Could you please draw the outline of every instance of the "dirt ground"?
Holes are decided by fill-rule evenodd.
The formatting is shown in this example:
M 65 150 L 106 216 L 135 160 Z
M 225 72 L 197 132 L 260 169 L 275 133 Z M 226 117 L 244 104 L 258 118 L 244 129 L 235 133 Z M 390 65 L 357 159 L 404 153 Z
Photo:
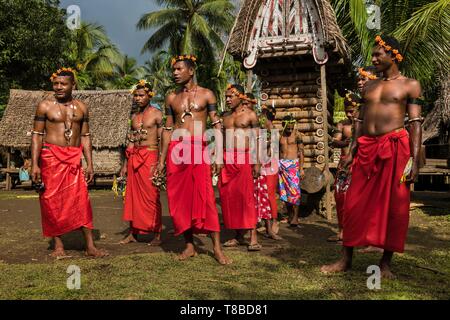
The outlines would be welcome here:
M 44 263 L 54 261 L 48 255 L 51 251 L 52 244 L 50 240 L 42 237 L 39 205 L 37 195 L 31 191 L 17 191 L 13 192 L 0 192 L 0 262 L 12 264 Z M 121 219 L 122 213 L 122 199 L 114 197 L 113 192 L 106 190 L 95 190 L 90 193 L 94 214 L 94 221 L 96 241 L 99 247 L 107 249 L 112 256 L 129 255 L 137 253 L 162 252 L 180 252 L 183 247 L 183 237 L 175 237 L 169 232 L 172 228 L 172 223 L 168 214 L 166 193 L 162 193 L 161 200 L 163 207 L 163 237 L 164 243 L 159 247 L 151 247 L 146 244 L 152 237 L 141 237 L 140 242 L 126 245 L 117 244 L 127 232 L 128 224 Z M 450 250 L 450 231 L 447 224 L 441 229 L 429 224 L 428 217 L 439 216 L 447 216 L 446 220 L 450 222 L 450 192 L 415 192 L 412 196 L 412 206 L 410 228 L 407 242 L 406 251 L 424 251 L 435 249 Z M 329 222 L 317 215 L 313 214 L 301 220 L 301 227 L 294 230 L 282 223 L 280 231 L 283 240 L 275 241 L 260 237 L 260 242 L 263 246 L 262 254 L 272 255 L 280 253 L 285 249 L 312 246 L 322 248 L 326 250 L 333 250 L 337 245 L 326 241 L 327 237 L 333 234 L 336 227 L 336 221 Z M 77 257 L 82 257 L 84 253 L 81 232 L 77 231 L 63 237 L 68 254 Z M 196 236 L 196 241 L 201 250 L 208 251 L 212 249 L 209 238 L 201 236 Z M 222 242 L 233 237 L 231 232 L 222 232 Z M 235 249 L 226 249 L 246 251 L 245 246 Z

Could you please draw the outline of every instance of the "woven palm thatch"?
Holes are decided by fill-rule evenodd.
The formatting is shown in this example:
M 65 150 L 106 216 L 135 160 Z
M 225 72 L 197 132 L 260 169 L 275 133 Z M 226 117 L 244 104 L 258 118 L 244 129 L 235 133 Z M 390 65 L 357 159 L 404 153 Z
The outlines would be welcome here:
M 252 29 L 255 23 L 259 9 L 265 2 L 265 0 L 244 0 L 239 12 L 236 23 L 232 31 L 229 42 L 228 50 L 234 57 L 244 58 L 247 54 L 246 49 L 251 36 Z M 320 21 L 323 27 L 325 43 L 337 49 L 341 56 L 347 58 L 349 55 L 349 50 L 345 39 L 338 25 L 334 11 L 328 0 L 302 0 L 305 1 L 309 1 L 318 8 L 320 16 Z
M 128 90 L 121 90 L 119 91 L 74 91 L 73 97 L 84 102 L 88 106 L 90 115 L 90 122 L 89 122 L 93 148 L 94 169 L 97 171 L 115 173 L 120 169 L 121 156 L 120 151 L 120 147 L 126 145 L 126 140 L 128 129 L 128 122 L 132 106 L 132 98 Z M 29 133 L 33 127 L 33 121 L 36 108 L 40 101 L 47 99 L 53 99 L 53 93 L 41 91 L 11 90 L 8 104 L 0 124 L 0 146 L 4 149 L 10 148 L 24 150 L 30 149 L 31 145 L 31 137 Z
M 114 148 L 125 145 L 128 126 L 128 120 L 130 115 L 132 104 L 132 97 L 126 89 L 122 91 L 74 91 L 73 97 L 82 101 L 88 106 L 90 115 L 90 129 L 92 137 L 92 143 L 94 148 Z M 23 148 L 29 148 L 31 144 L 31 138 L 26 134 L 32 130 L 34 117 L 36 108 L 40 101 L 47 99 L 52 99 L 53 92 L 37 91 L 11 90 L 9 102 L 6 109 L 3 117 L 0 123 L 0 146 L 4 147 Z

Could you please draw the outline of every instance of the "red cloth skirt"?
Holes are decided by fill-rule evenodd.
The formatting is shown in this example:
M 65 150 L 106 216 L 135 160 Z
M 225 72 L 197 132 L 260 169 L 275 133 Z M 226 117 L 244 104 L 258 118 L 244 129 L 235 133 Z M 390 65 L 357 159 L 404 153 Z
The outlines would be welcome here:
M 255 206 L 254 190 L 255 188 L 252 171 L 252 166 L 250 162 L 248 150 L 227 150 L 224 152 L 225 160 L 225 165 L 220 174 L 218 186 L 220 195 L 223 220 L 226 229 L 252 229 L 256 227 L 257 221 L 257 212 Z M 241 165 L 237 162 L 243 162 Z
M 153 185 L 152 179 L 158 160 L 158 150 L 148 150 L 148 147 L 134 147 L 126 149 L 126 155 L 128 159 L 128 170 L 124 209 L 123 216 L 123 220 L 130 221 L 132 234 L 146 234 L 150 232 L 161 232 L 162 228 L 161 219 L 161 212 L 160 193 L 158 188 Z
M 53 237 L 62 235 L 82 227 L 93 229 L 92 216 L 92 210 L 88 193 L 87 185 L 81 165 L 82 147 L 63 147 L 47 143 L 44 143 L 40 156 L 40 164 L 42 181 L 45 186 L 45 190 L 40 196 L 40 200 L 43 234 L 46 237 Z
M 362 136 L 358 140 L 358 151 L 352 167 L 352 180 L 346 195 L 344 208 L 345 214 L 343 218 L 343 244 L 348 247 L 365 246 L 373 246 L 382 248 L 388 251 L 403 252 L 409 221 L 410 189 L 408 184 L 399 183 L 405 167 L 410 157 L 409 135 L 405 129 L 398 132 L 392 132 L 379 137 Z
M 206 147 L 206 143 L 200 138 L 194 138 L 186 139 L 181 142 L 177 141 L 171 141 L 169 145 L 167 157 L 167 194 L 170 214 L 173 220 L 175 235 L 179 235 L 190 229 L 195 233 L 201 233 L 220 232 L 220 227 L 218 213 L 215 201 L 214 191 L 212 186 L 211 171 L 210 165 L 202 155 Z

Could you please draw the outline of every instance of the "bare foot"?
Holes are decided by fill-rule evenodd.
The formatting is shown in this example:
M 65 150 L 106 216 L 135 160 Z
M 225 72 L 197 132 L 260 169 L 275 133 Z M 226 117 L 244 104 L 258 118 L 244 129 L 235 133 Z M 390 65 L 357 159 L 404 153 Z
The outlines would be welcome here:
M 126 244 L 134 242 L 138 242 L 137 241 L 133 234 L 129 234 L 128 236 L 119 242 L 119 244 Z
M 272 225 L 272 230 L 273 234 L 277 235 L 279 231 L 279 225 L 278 221 L 274 221 Z
M 110 255 L 109 254 L 106 250 L 101 249 L 98 249 L 94 247 L 86 250 L 86 256 L 89 256 L 95 258 L 102 258 Z
M 387 279 L 391 280 L 396 279 L 396 277 L 391 271 L 389 265 L 385 264 L 380 264 L 381 276 L 383 279 Z
M 55 248 L 55 250 L 49 255 L 52 257 L 57 259 L 58 260 L 67 258 L 71 258 L 72 256 L 67 255 L 64 250 L 63 248 Z
M 358 250 L 359 253 L 382 253 L 385 251 L 382 249 L 377 247 L 369 246 L 368 247 Z
M 343 259 L 342 259 L 337 262 L 329 265 L 325 265 L 321 267 L 320 271 L 325 274 L 334 273 L 345 272 L 350 269 L 351 269 L 351 266 L 346 263 Z
M 192 257 L 195 257 L 199 254 L 194 250 L 196 249 L 190 248 L 186 248 L 182 253 L 177 256 L 177 259 L 180 261 L 184 261 Z
M 333 235 L 327 238 L 327 241 L 330 242 L 340 242 L 342 241 L 342 237 L 339 236 L 339 234 L 335 235 Z
M 149 243 L 147 244 L 150 246 L 160 246 L 162 244 L 162 240 L 157 238 L 155 238 Z
M 247 248 L 247 250 L 251 252 L 256 251 L 261 251 L 262 247 L 262 245 L 258 243 L 252 243 L 254 244 L 249 244 Z
M 232 264 L 233 260 L 224 255 L 222 251 L 220 250 L 219 252 L 218 250 L 214 252 L 214 256 L 217 261 L 222 265 L 227 265 Z
M 275 240 L 282 240 L 284 239 L 280 236 L 274 233 L 270 233 L 272 234 L 265 234 L 264 236 L 270 239 Z

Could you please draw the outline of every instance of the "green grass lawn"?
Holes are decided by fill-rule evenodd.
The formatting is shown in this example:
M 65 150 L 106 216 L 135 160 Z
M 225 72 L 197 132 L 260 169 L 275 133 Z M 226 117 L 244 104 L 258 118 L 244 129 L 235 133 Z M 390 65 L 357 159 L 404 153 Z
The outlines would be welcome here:
M 382 281 L 380 290 L 369 290 L 366 285 L 367 278 L 366 269 L 368 265 L 377 264 L 377 255 L 358 255 L 355 261 L 353 270 L 345 274 L 324 276 L 319 272 L 318 266 L 325 261 L 329 261 L 338 255 L 327 256 L 326 252 L 308 252 L 292 249 L 279 252 L 274 256 L 227 251 L 234 261 L 234 265 L 223 267 L 218 265 L 211 256 L 205 254 L 186 262 L 175 261 L 175 254 L 164 253 L 143 254 L 110 258 L 99 260 L 80 259 L 60 261 L 49 264 L 32 264 L 12 265 L 0 264 L 0 299 L 7 299 L 446 299 L 450 298 L 450 257 L 448 251 L 438 250 L 430 250 L 427 256 L 419 257 L 406 254 L 396 256 L 394 270 L 398 276 L 397 280 Z M 67 290 L 67 267 L 72 264 L 81 267 L 81 290 Z
M 380 290 L 368 290 L 366 267 L 378 264 L 379 254 L 356 254 L 352 270 L 344 274 L 324 275 L 319 272 L 320 265 L 333 262 L 339 257 L 339 247 L 325 241 L 330 229 L 325 220 L 309 221 L 298 234 L 284 231 L 285 244 L 260 253 L 248 253 L 243 250 L 229 249 L 225 251 L 235 262 L 230 266 L 219 266 L 210 254 L 202 254 L 188 261 L 181 262 L 176 260 L 176 255 L 170 251 L 149 253 L 133 253 L 132 249 L 114 253 L 111 257 L 100 259 L 77 258 L 57 261 L 43 262 L 39 254 L 46 255 L 44 241 L 40 237 L 40 228 L 26 219 L 5 229 L 0 227 L 2 251 L 0 257 L 23 252 L 22 263 L 7 263 L 0 259 L 0 299 L 226 299 L 431 299 L 450 299 L 450 211 L 444 206 L 418 208 L 411 212 L 410 229 L 407 242 L 408 247 L 404 254 L 395 254 L 392 271 L 397 275 L 397 280 L 382 280 Z M 67 290 L 67 267 L 75 264 L 81 268 L 81 290 Z M 13 199 L 17 194 L 0 194 L 0 200 Z M 172 239 L 178 252 L 182 247 L 182 240 Z M 30 203 L 21 198 L 20 203 L 24 211 Z M 17 232 L 25 226 L 35 226 L 27 232 Z M 99 247 L 104 247 L 112 239 L 100 241 Z M 12 212 L 10 207 L 10 217 L 25 213 Z M 138 244 L 139 248 L 146 251 L 146 244 Z M 102 193 L 93 193 L 92 198 L 101 197 Z M 30 259 L 39 256 L 41 260 Z

